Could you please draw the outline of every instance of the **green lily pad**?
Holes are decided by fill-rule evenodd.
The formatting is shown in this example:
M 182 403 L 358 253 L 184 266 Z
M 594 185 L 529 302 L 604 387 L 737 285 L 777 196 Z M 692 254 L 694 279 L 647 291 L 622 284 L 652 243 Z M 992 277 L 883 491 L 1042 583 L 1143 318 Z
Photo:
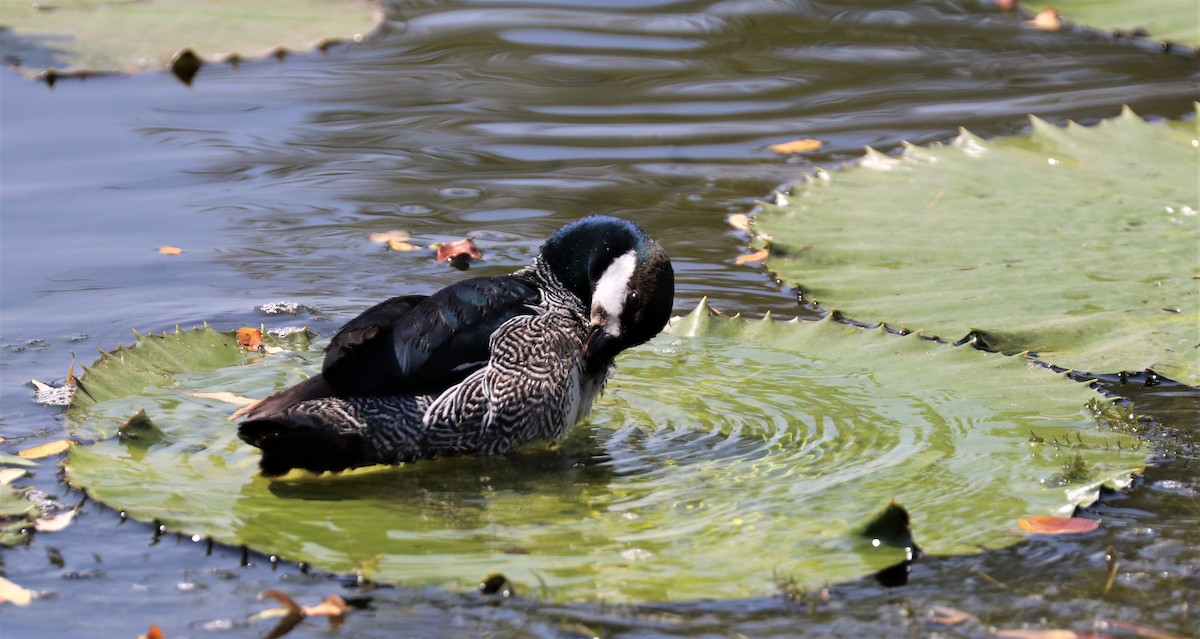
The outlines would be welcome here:
M 1149 3 L 1123 2 L 1108 0 L 1056 0 L 1053 4 L 1066 19 L 1096 29 L 1116 29 L 1126 32 L 1132 32 L 1140 29 L 1156 40 L 1196 46 L 1200 44 L 1200 21 L 1197 17 L 1197 8 L 1194 0 L 1158 0 Z
M 236 53 L 242 57 L 259 57 L 281 48 L 288 50 L 307 50 L 324 39 L 360 37 L 375 29 L 382 18 L 378 3 L 367 0 L 290 0 L 286 2 L 245 2 L 238 0 L 141 0 L 136 2 L 107 0 L 65 0 L 46 4 L 21 0 L 0 0 L 0 22 L 6 57 L 19 60 L 20 66 L 33 69 L 54 68 L 59 71 L 133 71 L 165 67 L 177 52 L 189 48 L 205 59 Z
M 1146 123 L 1127 109 L 1121 116 L 1094 127 L 1056 127 L 1034 118 L 1031 134 L 984 141 L 964 131 L 953 143 L 926 148 L 909 146 L 895 159 L 870 150 L 858 167 L 806 181 L 793 189 L 790 205 L 765 206 L 758 219 L 758 231 L 773 238 L 768 266 L 783 279 L 800 287 L 806 297 L 855 319 L 920 330 L 953 341 L 975 333 L 990 347 L 1006 352 L 1032 351 L 1055 365 L 1093 373 L 1151 370 L 1191 385 L 1200 384 L 1197 351 L 1200 334 L 1200 281 L 1196 276 L 1200 226 L 1197 173 L 1200 157 L 1196 122 Z
M 1094 423 L 1085 409 L 1099 394 L 1028 360 L 834 323 L 711 318 L 703 306 L 645 346 L 621 356 L 619 371 L 589 420 L 557 447 L 535 447 L 505 457 L 448 459 L 319 476 L 298 472 L 271 481 L 257 476 L 258 452 L 237 439 L 230 406 L 186 392 L 227 391 L 258 398 L 320 369 L 317 349 L 276 354 L 240 365 L 174 375 L 170 382 L 85 407 L 87 418 L 78 424 L 130 422 L 126 429 L 153 436 L 111 438 L 72 448 L 65 463 L 67 478 L 94 498 L 171 530 L 253 548 L 329 571 L 358 571 L 375 580 L 469 588 L 496 571 L 548 598 L 616 601 L 759 595 L 771 592 L 779 574 L 809 585 L 866 574 L 905 559 L 905 549 L 876 548 L 862 534 L 870 521 L 894 499 L 911 513 L 912 535 L 927 553 L 959 553 L 1014 543 L 1020 516 L 1069 512 L 1076 503 L 1089 500 L 1102 482 L 1122 483 L 1145 462 L 1129 437 Z

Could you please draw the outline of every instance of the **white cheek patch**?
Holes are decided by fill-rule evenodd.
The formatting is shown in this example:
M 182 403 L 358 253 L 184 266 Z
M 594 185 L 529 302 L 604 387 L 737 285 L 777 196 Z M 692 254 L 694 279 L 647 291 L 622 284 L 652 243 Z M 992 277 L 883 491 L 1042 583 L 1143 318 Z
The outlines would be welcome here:
M 620 328 L 620 316 L 623 310 L 629 283 L 637 263 L 635 251 L 630 251 L 615 259 L 606 269 L 596 284 L 593 293 L 592 305 L 594 310 L 598 307 L 603 310 L 606 316 L 605 331 L 609 334 L 615 336 L 619 334 Z

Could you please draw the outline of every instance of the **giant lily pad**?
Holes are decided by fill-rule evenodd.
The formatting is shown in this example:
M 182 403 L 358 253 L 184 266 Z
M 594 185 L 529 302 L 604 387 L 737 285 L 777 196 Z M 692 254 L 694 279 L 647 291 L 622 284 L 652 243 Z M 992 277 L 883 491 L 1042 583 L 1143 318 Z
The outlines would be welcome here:
M 1111 0 L 1058 0 L 1052 4 L 1066 17 L 1075 22 L 1097 29 L 1117 29 L 1127 32 L 1143 31 L 1153 39 L 1195 46 L 1200 45 L 1200 20 L 1197 20 L 1196 5 L 1193 0 L 1158 0 L 1152 3 L 1119 2 Z
M 875 549 L 860 534 L 867 522 L 893 500 L 909 508 L 917 541 L 929 553 L 958 553 L 1013 543 L 1021 516 L 1065 513 L 1107 481 L 1121 482 L 1144 462 L 1128 437 L 1094 424 L 1084 406 L 1099 397 L 1092 389 L 1020 358 L 834 323 L 711 318 L 703 307 L 645 346 L 622 356 L 619 371 L 591 417 L 556 448 L 535 448 L 501 458 L 449 459 L 319 476 L 298 472 L 273 481 L 256 476 L 258 452 L 238 440 L 226 406 L 185 391 L 231 391 L 259 397 L 318 369 L 319 350 L 280 354 L 214 370 L 188 372 L 124 397 L 72 408 L 68 415 L 97 435 L 145 408 L 118 436 L 73 448 L 65 464 L 69 482 L 137 518 L 337 571 L 355 571 L 386 581 L 466 587 L 497 570 L 552 599 L 645 600 L 770 593 L 774 576 L 785 575 L 810 584 L 865 574 L 904 559 L 904 550 Z M 178 340 L 183 360 L 196 341 Z
M 246 2 L 239 0 L 142 0 L 137 2 L 109 0 L 66 0 L 46 4 L 25 0 L 0 0 L 0 21 L 6 57 L 28 68 L 54 68 L 60 71 L 132 71 L 164 67 L 178 51 L 189 48 L 204 58 L 236 53 L 243 57 L 258 57 L 277 49 L 300 50 L 309 48 L 322 39 L 349 39 L 373 31 L 381 16 L 377 3 L 367 0 L 290 0 L 286 2 Z
M 988 346 L 1007 352 L 1030 350 L 1056 365 L 1099 374 L 1149 369 L 1193 385 L 1200 383 L 1196 349 L 1200 340 L 1200 280 L 1196 279 L 1199 215 L 1197 122 L 1147 123 L 1129 111 L 1096 127 L 1057 127 L 1033 118 L 1032 134 L 984 141 L 965 131 L 951 144 L 929 148 L 909 146 L 895 159 L 870 150 L 858 167 L 796 185 L 789 206 L 766 206 L 759 217 L 759 229 L 773 238 L 769 267 L 822 305 L 864 322 L 884 322 L 956 341 L 975 331 Z

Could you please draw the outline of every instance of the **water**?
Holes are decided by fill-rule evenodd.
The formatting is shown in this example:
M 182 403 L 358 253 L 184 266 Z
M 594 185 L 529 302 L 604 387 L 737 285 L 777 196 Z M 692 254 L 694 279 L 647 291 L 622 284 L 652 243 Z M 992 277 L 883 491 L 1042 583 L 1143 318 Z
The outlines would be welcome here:
M 218 325 L 305 323 L 327 332 L 371 302 L 400 291 L 429 292 L 463 276 L 421 253 L 386 252 L 366 239 L 371 232 L 404 228 L 422 244 L 473 235 L 487 252 L 472 274 L 498 274 L 523 265 L 553 229 L 588 212 L 606 212 L 636 219 L 664 244 L 676 263 L 679 312 L 705 296 L 725 311 L 790 315 L 807 312 L 761 269 L 733 264 L 745 243 L 723 220 L 815 166 L 837 168 L 869 145 L 884 150 L 951 138 L 960 125 L 986 136 L 1023 131 L 1026 114 L 1088 122 L 1115 115 L 1125 103 L 1144 116 L 1174 118 L 1190 112 L 1200 78 L 1198 58 L 1081 30 L 1047 33 L 1025 29 L 1019 19 L 970 3 L 768 2 L 410 2 L 390 4 L 386 28 L 362 45 L 276 60 L 204 67 L 189 89 L 166 73 L 60 81 L 51 89 L 7 71 L 0 75 L 3 133 L 0 150 L 1 425 L 7 453 L 64 436 L 53 411 L 31 404 L 28 379 L 62 380 L 74 351 L 81 362 L 141 332 L 209 322 Z M 955 605 L 1000 623 L 1034 622 L 1043 616 L 1069 626 L 1101 618 L 1143 619 L 1183 634 L 1195 633 L 1196 555 L 1195 468 L 1166 460 L 1148 471 L 1144 487 L 1102 509 L 1106 531 L 1080 540 L 1030 543 L 977 558 L 921 561 L 913 569 L 914 586 L 887 594 L 868 582 L 835 587 L 831 601 L 802 606 L 777 599 L 613 611 L 591 607 L 483 606 L 473 596 L 399 589 L 374 590 L 375 608 L 352 616 L 347 636 L 380 636 L 398 618 L 417 635 L 573 636 L 582 627 L 607 636 L 693 636 L 737 631 L 759 637 L 797 633 L 872 634 L 898 626 L 918 635 L 930 628 L 902 615 L 906 606 Z M 49 626 L 64 636 L 136 636 L 156 621 L 172 636 L 205 635 L 228 624 L 236 634 L 262 634 L 267 625 L 245 626 L 258 589 L 281 586 L 311 604 L 330 592 L 358 592 L 326 577 L 303 575 L 293 566 L 241 568 L 239 552 L 154 534 L 89 501 L 70 528 L 0 555 L 7 578 L 47 594 L 35 607 L 0 611 L 5 634 L 34 635 Z M 1194 432 L 1197 397 L 1189 391 L 1138 391 L 1138 408 Z M 1103 599 L 1092 587 L 1107 543 L 1131 555 L 1119 589 Z M 52 461 L 36 467 L 35 487 L 71 505 L 82 498 L 60 484 Z M 822 151 L 799 158 L 777 158 L 766 145 L 807 136 L 824 141 Z M 254 306 L 282 299 L 303 302 L 321 314 L 267 318 Z M 1034 584 L 1006 590 L 977 575 L 981 572 L 1004 584 L 1028 573 Z M 325 632 L 310 621 L 288 636 Z M 181 256 L 159 255 L 161 245 L 181 246 Z

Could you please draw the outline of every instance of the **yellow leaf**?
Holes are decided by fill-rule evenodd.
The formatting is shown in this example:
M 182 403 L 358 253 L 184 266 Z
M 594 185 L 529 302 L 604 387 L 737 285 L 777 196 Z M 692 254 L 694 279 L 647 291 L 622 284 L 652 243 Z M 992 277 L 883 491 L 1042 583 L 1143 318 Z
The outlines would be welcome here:
M 1025 531 L 1031 534 L 1048 534 L 1052 535 L 1069 534 L 1078 534 L 1091 532 L 1099 528 L 1100 522 L 1092 519 L 1073 517 L 1032 516 L 1021 518 L 1018 522 L 1019 526 Z
M 181 248 L 173 246 L 166 245 L 159 247 L 158 252 L 165 255 L 178 255 L 184 252 Z
M 421 249 L 422 247 L 418 245 L 412 244 L 406 241 L 390 240 L 386 243 L 389 249 L 395 251 L 411 251 Z
M 761 263 L 767 259 L 769 255 L 769 249 L 764 248 L 749 254 L 740 255 L 735 259 L 735 263 L 739 265 L 750 264 L 757 264 Z
M 71 442 L 67 440 L 57 440 L 51 442 L 19 451 L 18 454 L 21 458 L 30 459 L 37 459 L 59 454 L 65 451 L 71 446 Z
M 32 599 L 32 592 L 0 576 L 0 603 L 10 603 L 22 606 L 28 605 Z
M 251 327 L 242 327 L 237 329 L 237 338 L 240 345 L 248 350 L 262 352 L 264 351 L 263 338 L 260 329 Z
M 751 220 L 748 215 L 739 213 L 728 216 L 727 221 L 730 226 L 737 230 L 749 233 L 751 231 L 750 224 Z
M 770 145 L 768 148 L 772 151 L 778 154 L 795 154 L 816 151 L 821 149 L 822 143 L 819 139 L 799 139 L 787 142 Z

